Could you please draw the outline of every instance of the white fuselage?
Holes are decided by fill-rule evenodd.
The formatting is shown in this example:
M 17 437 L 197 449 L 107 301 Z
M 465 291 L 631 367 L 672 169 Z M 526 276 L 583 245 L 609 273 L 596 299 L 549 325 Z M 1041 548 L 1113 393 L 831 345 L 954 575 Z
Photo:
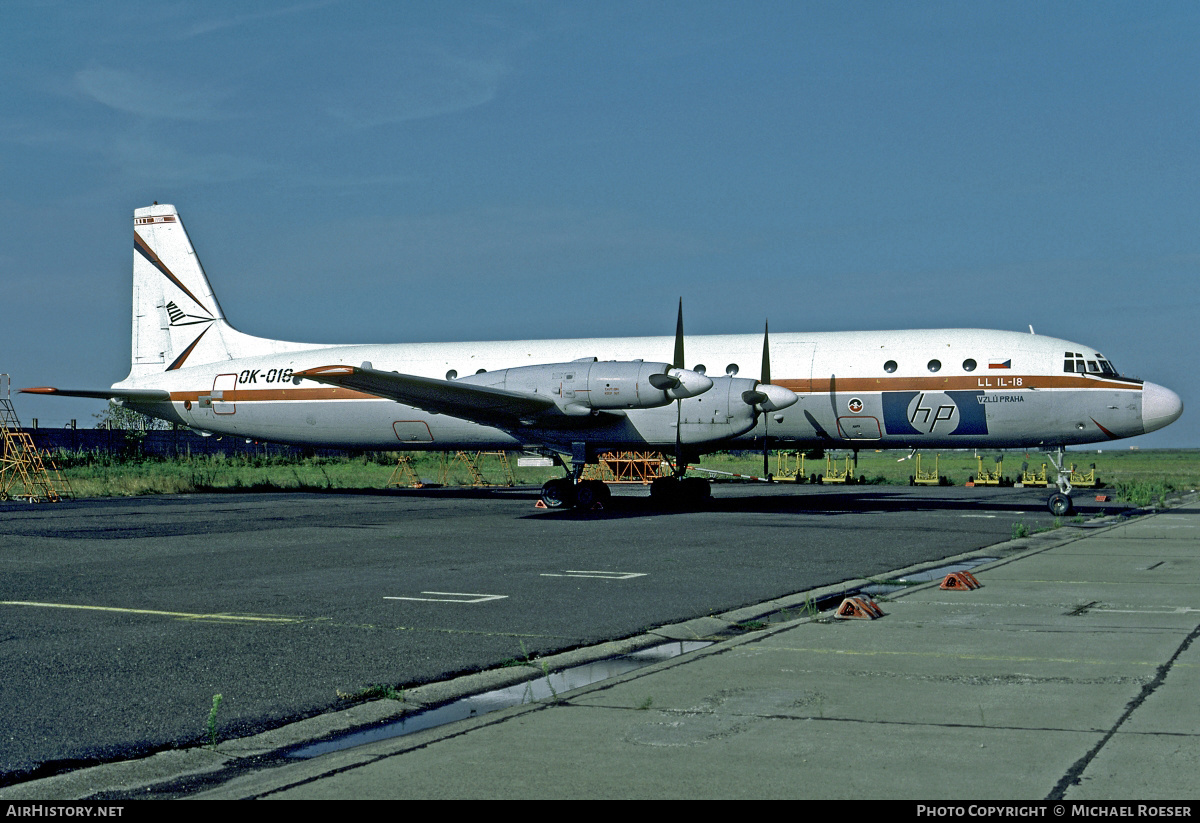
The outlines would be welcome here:
M 628 410 L 601 424 L 498 429 L 443 414 L 431 414 L 394 401 L 293 377 L 297 371 L 342 363 L 425 377 L 487 383 L 487 372 L 594 357 L 600 360 L 670 359 L 673 339 L 662 337 L 336 346 L 272 342 L 273 353 L 130 377 L 116 387 L 165 389 L 172 402 L 136 405 L 150 413 L 204 431 L 278 442 L 362 449 L 506 449 L 541 446 L 569 452 L 571 442 L 586 441 L 590 448 L 672 448 L 679 420 L 682 441 L 698 452 L 748 446 L 768 435 L 773 445 L 858 448 L 1053 447 L 1131 437 L 1166 425 L 1179 415 L 1178 397 L 1162 387 L 1118 376 L 1092 348 L 1035 334 L 969 329 L 773 334 L 770 343 L 772 382 L 794 391 L 800 400 L 785 410 L 760 415 L 747 431 L 729 427 L 726 401 L 733 382 L 718 379 L 707 393 L 661 408 Z M 715 378 L 731 373 L 757 379 L 763 341 L 760 335 L 688 336 L 688 365 Z M 569 379 L 546 391 L 572 392 Z

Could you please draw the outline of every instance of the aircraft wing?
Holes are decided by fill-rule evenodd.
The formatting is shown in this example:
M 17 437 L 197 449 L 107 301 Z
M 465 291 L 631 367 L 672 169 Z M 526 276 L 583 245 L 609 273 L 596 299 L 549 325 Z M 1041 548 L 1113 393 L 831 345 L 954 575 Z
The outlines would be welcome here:
M 117 400 L 148 403 L 153 402 L 168 402 L 171 398 L 168 391 L 155 389 L 88 389 L 84 390 L 62 389 L 51 387 L 33 387 L 19 390 L 21 393 Z
M 529 420 L 557 407 L 550 396 L 517 392 L 497 388 L 344 365 L 332 365 L 293 372 L 294 376 L 342 387 L 396 401 L 429 412 L 445 414 L 485 425 L 510 426 Z

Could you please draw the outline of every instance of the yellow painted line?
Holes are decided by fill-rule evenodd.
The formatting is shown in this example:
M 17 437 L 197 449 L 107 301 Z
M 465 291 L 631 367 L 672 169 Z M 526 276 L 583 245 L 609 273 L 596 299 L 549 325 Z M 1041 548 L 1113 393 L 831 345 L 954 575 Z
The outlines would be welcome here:
M 19 606 L 97 611 L 130 614 L 160 616 L 188 620 L 208 620 L 283 624 L 318 623 L 325 627 L 336 629 L 353 629 L 371 631 L 421 632 L 461 635 L 542 639 L 566 639 L 565 636 L 528 633 L 481 631 L 430 627 L 388 626 L 371 624 L 335 623 L 329 618 L 215 614 L 200 614 L 154 610 L 25 601 L 0 601 L 0 606 Z
M 161 616 L 179 619 L 228 621 L 239 622 L 292 623 L 304 622 L 304 618 L 272 616 L 217 614 L 202 614 L 143 609 L 139 609 L 73 604 L 50 603 L 27 601 L 0 601 L 0 605 L 85 610 L 129 614 Z

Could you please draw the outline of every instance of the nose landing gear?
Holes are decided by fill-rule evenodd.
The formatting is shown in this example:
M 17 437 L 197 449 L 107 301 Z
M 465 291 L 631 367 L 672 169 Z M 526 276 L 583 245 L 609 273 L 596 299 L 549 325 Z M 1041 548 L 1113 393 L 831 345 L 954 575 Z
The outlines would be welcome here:
M 1073 512 L 1073 502 L 1070 496 L 1072 488 L 1070 481 L 1071 469 L 1064 469 L 1065 448 L 1060 446 L 1055 452 L 1045 452 L 1055 467 L 1057 474 L 1056 484 L 1059 490 L 1050 496 L 1047 504 L 1050 511 L 1056 517 L 1066 516 Z

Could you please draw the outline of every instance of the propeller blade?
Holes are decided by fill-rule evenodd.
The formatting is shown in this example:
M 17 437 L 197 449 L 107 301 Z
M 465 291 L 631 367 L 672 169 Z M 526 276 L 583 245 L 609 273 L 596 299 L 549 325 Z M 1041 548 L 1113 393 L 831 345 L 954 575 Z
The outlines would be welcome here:
M 761 384 L 771 384 L 770 369 L 769 346 L 769 333 L 768 322 L 764 321 L 764 338 L 761 373 Z
M 770 386 L 770 343 L 768 343 L 768 320 L 763 319 L 762 326 L 762 379 L 757 385 Z M 770 464 L 767 453 L 770 442 L 770 415 L 764 415 L 762 421 L 762 473 L 764 477 L 770 477 Z M 751 393 L 763 398 L 754 404 L 754 408 L 767 412 L 767 403 L 770 399 L 765 392 L 756 391 Z
M 682 297 L 680 297 L 678 310 L 673 367 L 681 369 L 686 369 L 684 353 L 684 339 L 682 304 Z

